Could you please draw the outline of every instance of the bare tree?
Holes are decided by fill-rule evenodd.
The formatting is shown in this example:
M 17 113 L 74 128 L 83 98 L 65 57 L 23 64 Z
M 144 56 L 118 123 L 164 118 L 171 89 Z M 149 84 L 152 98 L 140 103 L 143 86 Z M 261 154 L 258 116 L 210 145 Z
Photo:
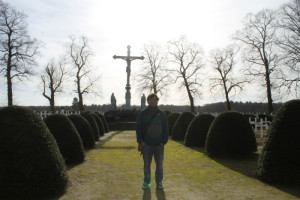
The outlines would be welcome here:
M 54 114 L 55 111 L 55 107 L 54 109 L 55 103 L 55 94 L 61 92 L 62 92 L 62 85 L 63 79 L 67 72 L 65 68 L 65 60 L 63 59 L 59 60 L 57 64 L 53 58 L 46 66 L 44 75 L 41 75 L 41 79 L 43 84 L 43 96 L 49 101 L 51 110 Z
M 88 42 L 88 38 L 84 36 L 81 36 L 78 40 L 73 37 L 73 36 L 69 36 L 70 41 L 67 45 L 68 51 L 68 53 L 72 67 L 75 73 L 75 78 L 74 82 L 76 83 L 76 90 L 74 90 L 78 95 L 78 103 L 80 111 L 84 111 L 83 96 L 85 94 L 94 93 L 92 94 L 98 95 L 99 93 L 98 81 L 100 80 L 100 76 L 95 76 L 94 77 L 95 73 L 91 73 L 91 67 L 90 60 L 93 55 L 94 55 L 90 47 Z
M 31 39 L 27 32 L 27 26 L 26 20 L 27 16 L 23 13 L 18 11 L 13 8 L 8 4 L 3 2 L 0 0 L 0 68 L 0 73 L 4 74 L 6 78 L 7 86 L 7 90 L 8 106 L 13 105 L 13 79 L 15 78 L 20 81 L 24 78 L 28 78 L 28 75 L 32 75 L 33 71 L 32 67 L 36 65 L 35 58 L 38 54 L 39 44 L 36 39 Z
M 200 95 L 200 92 L 197 87 L 201 85 L 199 81 L 200 70 L 203 66 L 202 61 L 203 50 L 198 44 L 189 42 L 185 36 L 181 36 L 178 40 L 168 42 L 168 49 L 170 56 L 170 62 L 175 64 L 173 69 L 171 69 L 176 75 L 175 83 L 181 78 L 181 87 L 184 87 L 186 90 L 189 98 L 190 104 L 191 112 L 195 112 L 194 103 L 194 95 Z
M 254 15 L 251 13 L 246 16 L 243 25 L 243 29 L 236 32 L 234 39 L 241 42 L 244 46 L 244 55 L 243 57 L 246 64 L 247 64 L 246 75 L 250 75 L 259 80 L 266 89 L 267 98 L 268 102 L 268 112 L 272 114 L 273 110 L 272 87 L 273 85 L 274 87 L 276 74 L 280 68 L 278 64 L 280 60 L 275 48 L 276 36 L 276 12 L 269 10 L 263 10 Z
M 212 50 L 210 53 L 209 60 L 213 69 L 219 74 L 210 78 L 210 90 L 212 93 L 221 91 L 225 95 L 227 110 L 231 110 L 231 105 L 230 101 L 231 93 L 235 94 L 243 90 L 244 84 L 250 82 L 242 77 L 238 77 L 234 74 L 236 67 L 237 62 L 236 57 L 239 51 L 238 46 L 230 45 L 225 48 L 221 50 L 219 49 Z
M 140 91 L 147 90 L 156 94 L 159 93 L 162 95 L 167 93 L 167 87 L 171 84 L 172 80 L 172 79 L 169 72 L 167 68 L 167 56 L 162 50 L 162 49 L 159 44 L 154 43 L 144 44 L 143 53 L 145 58 L 142 66 L 137 74 L 136 73 L 135 79 L 137 84 Z
M 279 77 L 282 82 L 280 86 L 284 86 L 285 91 L 288 95 L 292 93 L 292 90 L 295 90 L 297 98 L 297 92 L 299 88 L 300 78 L 300 18 L 300 0 L 294 0 L 289 3 L 284 5 L 280 8 L 279 13 L 280 21 L 279 19 L 280 36 L 278 39 L 277 43 L 281 50 L 284 56 L 284 63 L 288 68 L 287 70 L 283 70 L 280 77 Z

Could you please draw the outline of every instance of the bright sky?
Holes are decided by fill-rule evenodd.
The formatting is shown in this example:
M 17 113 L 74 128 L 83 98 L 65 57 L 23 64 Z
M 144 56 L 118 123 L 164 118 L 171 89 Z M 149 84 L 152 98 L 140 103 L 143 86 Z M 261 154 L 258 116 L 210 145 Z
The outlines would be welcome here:
M 88 105 L 93 104 L 110 104 L 110 97 L 113 92 L 116 97 L 118 105 L 125 104 L 126 64 L 125 60 L 114 60 L 111 56 L 116 55 L 127 56 L 127 45 L 131 46 L 131 55 L 140 57 L 143 44 L 153 41 L 163 45 L 170 40 L 178 39 L 180 35 L 186 35 L 190 42 L 195 42 L 202 46 L 206 55 L 213 48 L 222 48 L 230 43 L 230 36 L 237 30 L 241 28 L 241 22 L 247 13 L 251 12 L 255 13 L 265 8 L 276 9 L 281 5 L 290 1 L 284 0 L 191 0 L 155 0 L 149 1 L 139 0 L 40 0 L 3 0 L 28 15 L 29 32 L 31 36 L 43 42 L 45 46 L 42 50 L 42 57 L 38 58 L 40 68 L 44 68 L 51 57 L 56 58 L 65 53 L 64 45 L 68 40 L 69 35 L 79 36 L 84 35 L 88 37 L 95 56 L 92 61 L 96 69 L 95 73 L 101 75 L 102 98 L 91 96 L 85 97 L 84 103 Z M 14 103 L 18 105 L 49 105 L 48 101 L 42 95 L 39 75 L 30 82 L 23 82 L 19 84 L 14 84 Z M 161 97 L 161 104 L 190 104 L 184 90 L 180 94 L 176 87 L 172 87 L 169 97 Z M 63 95 L 56 96 L 56 105 L 71 105 L 73 99 L 76 95 L 69 87 Z M 137 92 L 131 79 L 131 104 L 140 106 L 140 98 L 142 94 Z M 196 101 L 196 105 L 225 100 L 211 97 L 207 92 L 201 98 Z M 250 92 L 246 95 L 231 100 L 266 101 L 255 94 Z M 6 86 L 1 85 L 0 106 L 7 105 Z M 132 61 L 131 67 L 132 75 L 137 71 L 142 61 Z

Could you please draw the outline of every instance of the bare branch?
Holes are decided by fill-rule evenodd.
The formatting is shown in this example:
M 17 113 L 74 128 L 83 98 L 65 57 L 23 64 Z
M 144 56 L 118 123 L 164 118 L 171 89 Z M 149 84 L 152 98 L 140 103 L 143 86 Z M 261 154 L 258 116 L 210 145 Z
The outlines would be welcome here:
M 73 36 L 69 36 L 70 41 L 67 45 L 70 62 L 75 75 L 75 79 L 74 81 L 76 84 L 76 88 L 74 91 L 78 94 L 79 100 L 78 102 L 79 108 L 82 112 L 84 110 L 83 101 L 83 95 L 86 94 L 92 93 L 96 95 L 98 95 L 99 94 L 98 85 L 97 85 L 100 79 L 100 76 L 94 76 L 95 74 L 94 73 L 90 73 L 91 71 L 90 66 L 91 68 L 90 61 L 91 57 L 94 55 L 90 47 L 88 42 L 88 38 L 84 36 L 81 36 L 78 40 L 73 37 Z M 94 89 L 97 88 L 97 90 Z
M 8 4 L 0 1 L 0 63 L 0 73 L 3 73 L 7 80 L 7 89 L 8 105 L 13 105 L 13 94 L 12 89 L 13 79 L 15 78 L 21 81 L 25 78 L 27 80 L 29 76 L 34 74 L 33 68 L 36 64 L 35 58 L 39 53 L 40 43 L 35 39 L 30 38 L 27 32 L 27 26 L 26 20 L 27 16 L 25 14 L 14 9 Z
M 170 57 L 170 62 L 175 64 L 176 68 L 169 70 L 175 73 L 175 82 L 181 79 L 180 85 L 186 89 L 190 102 L 191 112 L 194 112 L 194 99 L 193 95 L 201 95 L 197 86 L 201 85 L 198 78 L 200 70 L 203 66 L 202 61 L 203 50 L 198 44 L 194 43 L 190 43 L 185 36 L 181 36 L 178 40 L 168 42 L 168 49 Z
M 265 83 L 262 85 L 266 85 L 266 91 L 268 102 L 269 113 L 273 112 L 273 100 L 272 96 L 271 87 L 276 80 L 273 74 L 275 74 L 279 66 L 280 59 L 276 52 L 275 46 L 277 37 L 276 12 L 269 10 L 263 10 L 254 15 L 251 13 L 246 16 L 244 20 L 244 25 L 242 30 L 237 31 L 234 37 L 235 40 L 241 42 L 243 45 L 244 57 L 244 62 L 247 66 L 246 70 L 247 74 L 255 78 L 260 77 Z
M 162 48 L 158 43 L 150 42 L 152 43 L 145 44 L 143 52 L 145 58 L 142 66 L 139 71 L 134 77 L 138 86 L 138 90 L 142 91 L 147 90 L 150 92 L 159 93 L 167 96 L 167 88 L 172 82 L 172 78 L 171 78 L 169 69 L 167 67 L 167 57 L 165 52 L 163 52 Z

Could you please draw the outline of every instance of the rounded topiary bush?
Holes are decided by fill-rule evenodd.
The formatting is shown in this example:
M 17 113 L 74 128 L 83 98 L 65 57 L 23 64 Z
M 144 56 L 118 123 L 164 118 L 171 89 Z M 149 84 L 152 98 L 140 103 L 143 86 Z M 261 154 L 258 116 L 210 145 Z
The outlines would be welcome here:
M 193 113 L 189 112 L 183 112 L 178 118 L 175 123 L 173 128 L 172 129 L 171 136 L 172 134 L 172 139 L 177 140 L 184 140 L 188 126 L 195 116 Z
M 104 126 L 105 132 L 106 133 L 110 132 L 109 131 L 109 127 L 107 122 L 103 114 L 99 113 L 97 113 L 101 119 Z
M 217 116 L 211 125 L 209 129 L 206 141 L 205 150 L 207 154 L 212 155 L 244 155 L 252 153 L 257 151 L 257 147 L 256 140 L 253 130 L 244 115 L 238 112 L 232 111 L 226 111 Z
M 68 178 L 65 164 L 56 142 L 46 125 L 40 117 L 31 110 L 23 107 L 12 106 L 0 109 L 0 183 L 0 199 L 41 199 L 43 198 L 62 195 L 66 190 L 68 182 Z
M 102 136 L 104 136 L 105 131 L 103 123 L 99 115 L 95 113 L 91 113 L 93 116 L 97 124 L 99 131 L 100 138 Z
M 98 141 L 100 137 L 99 130 L 97 123 L 94 117 L 91 113 L 87 112 L 84 112 L 80 114 L 90 123 L 90 124 L 93 130 L 94 136 L 95 141 Z
M 171 136 L 173 127 L 174 127 L 176 121 L 180 115 L 180 113 L 170 113 L 168 116 L 169 131 L 170 136 Z
M 62 114 L 54 114 L 49 116 L 44 120 L 47 126 L 54 137 L 55 138 L 61 153 L 63 156 L 66 163 L 67 164 L 74 164 L 83 162 L 84 160 L 85 155 L 83 145 L 81 139 L 77 130 L 75 126 L 70 119 L 66 116 Z
M 264 145 L 258 161 L 257 175 L 259 179 L 273 183 L 280 184 L 300 184 L 300 169 L 299 171 L 300 162 L 300 100 L 292 100 L 287 102 L 279 109 L 274 117 L 272 122 L 268 130 Z
M 89 149 L 94 148 L 95 144 L 95 140 L 93 130 L 91 126 L 87 120 L 82 116 L 77 114 L 73 114 L 68 116 L 75 126 L 79 134 L 82 141 L 83 146 L 85 149 Z
M 187 130 L 186 136 L 185 137 L 184 144 L 185 146 L 194 147 L 201 147 L 205 146 L 206 139 L 209 128 L 215 117 L 210 114 L 201 114 L 197 116 L 191 121 L 191 122 Z

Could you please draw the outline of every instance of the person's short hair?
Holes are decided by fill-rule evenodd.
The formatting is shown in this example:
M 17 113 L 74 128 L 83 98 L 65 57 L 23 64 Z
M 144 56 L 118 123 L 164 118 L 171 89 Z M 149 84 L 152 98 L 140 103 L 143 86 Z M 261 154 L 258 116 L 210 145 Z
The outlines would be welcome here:
M 154 98 L 157 98 L 155 99 L 159 100 L 159 97 L 156 95 L 158 94 L 152 93 L 147 96 L 147 100 Z

